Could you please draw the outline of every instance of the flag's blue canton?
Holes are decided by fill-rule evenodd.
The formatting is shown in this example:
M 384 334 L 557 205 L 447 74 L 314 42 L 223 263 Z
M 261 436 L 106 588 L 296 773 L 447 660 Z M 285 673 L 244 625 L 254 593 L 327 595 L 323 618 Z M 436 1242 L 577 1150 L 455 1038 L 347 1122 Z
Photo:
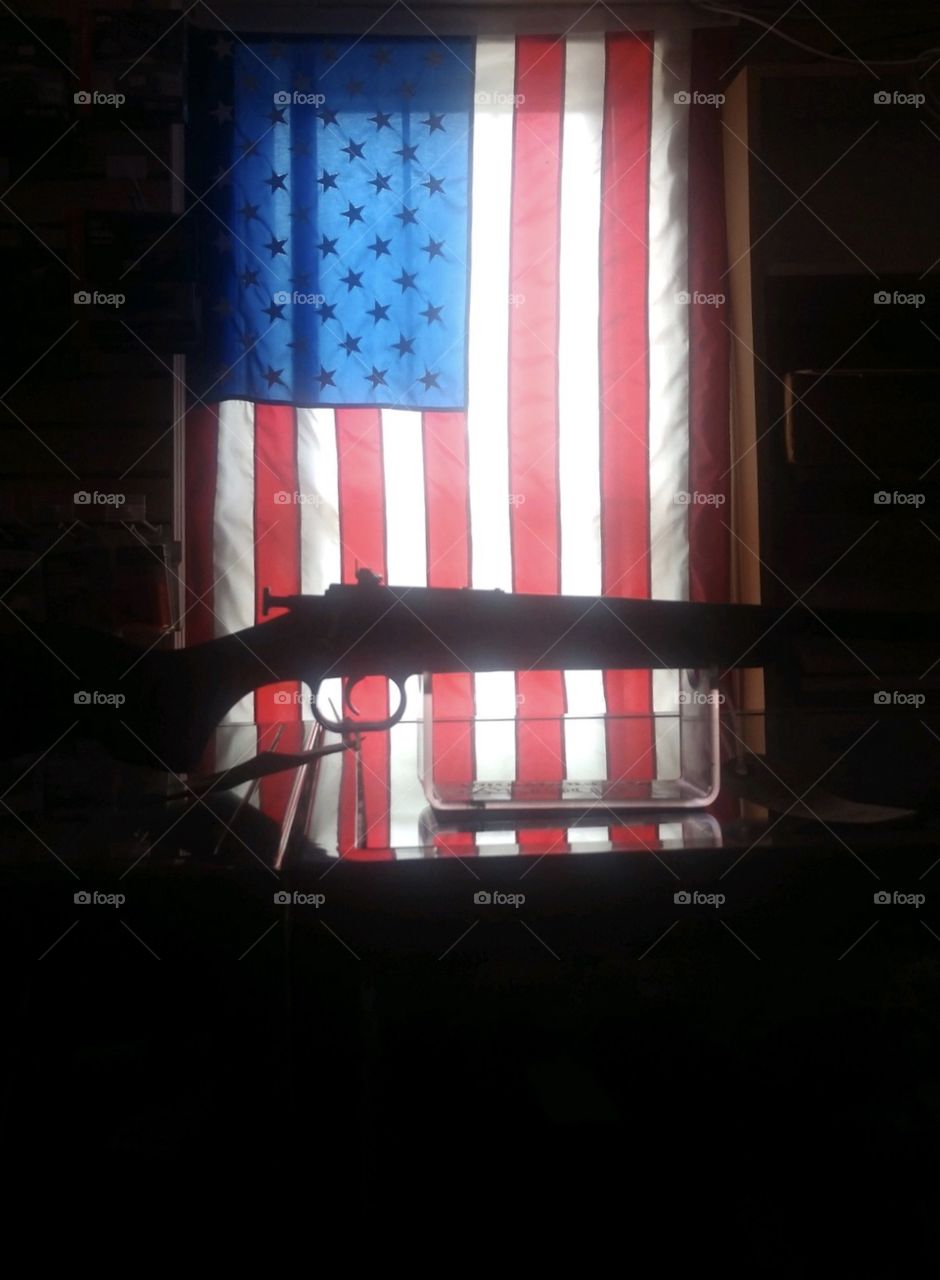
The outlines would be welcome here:
M 197 195 L 204 192 L 202 297 L 208 342 L 194 372 L 195 389 L 204 400 L 235 398 L 309 405 L 458 409 L 466 406 L 469 255 L 469 181 L 473 96 L 473 44 L 471 40 L 403 39 L 304 39 L 273 44 L 215 35 L 194 53 L 191 131 L 198 139 L 191 175 Z

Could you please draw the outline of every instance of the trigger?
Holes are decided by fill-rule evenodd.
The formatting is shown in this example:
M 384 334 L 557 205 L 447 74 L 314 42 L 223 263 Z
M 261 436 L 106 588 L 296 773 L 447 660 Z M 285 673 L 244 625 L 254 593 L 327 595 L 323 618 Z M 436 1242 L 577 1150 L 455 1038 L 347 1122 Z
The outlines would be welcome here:
M 352 694 L 353 690 L 360 681 L 362 677 L 357 677 L 344 685 L 343 696 L 344 707 L 353 715 L 359 715 L 358 709 L 352 701 Z

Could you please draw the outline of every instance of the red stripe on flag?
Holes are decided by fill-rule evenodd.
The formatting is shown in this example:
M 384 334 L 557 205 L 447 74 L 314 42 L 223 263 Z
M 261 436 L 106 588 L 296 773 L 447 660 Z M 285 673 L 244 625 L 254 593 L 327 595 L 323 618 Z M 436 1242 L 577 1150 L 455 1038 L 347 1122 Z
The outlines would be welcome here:
M 517 40 L 510 242 L 509 329 L 509 489 L 514 591 L 557 595 L 560 589 L 560 550 L 558 452 L 558 340 L 560 192 L 565 63 L 563 43 L 553 39 L 524 37 Z M 561 781 L 565 774 L 563 719 L 565 701 L 563 676 L 559 672 L 543 671 L 517 674 L 516 773 L 517 781 Z M 557 847 L 565 832 L 519 830 L 519 847 L 546 842 Z
M 688 508 L 689 532 L 690 599 L 698 601 L 727 601 L 731 599 L 729 514 L 730 508 L 730 403 L 729 368 L 730 352 L 726 305 L 689 307 L 689 369 L 690 391 L 689 411 L 690 491 L 724 495 L 724 504 L 693 504 Z M 690 107 L 688 192 L 689 290 L 707 294 L 724 294 L 727 286 L 724 276 L 727 260 L 725 233 L 721 112 L 701 103 Z M 718 93 L 728 45 L 726 33 L 693 32 L 691 74 L 691 89 L 703 93 Z
M 632 823 L 628 826 L 615 826 L 610 829 L 610 839 L 619 851 L 645 852 L 654 851 L 660 846 L 660 834 L 659 825 L 655 823 L 639 825 Z
M 341 409 L 336 412 L 342 582 L 355 583 L 357 568 L 367 568 L 384 579 L 387 572 L 385 529 L 385 496 L 381 417 L 379 409 Z M 366 839 L 371 849 L 389 846 L 390 766 L 388 733 L 365 733 L 361 743 L 361 770 L 357 770 L 357 753 L 344 752 L 339 821 L 341 856 L 357 847 L 359 839 Z M 386 719 L 390 711 L 387 680 L 369 676 L 354 688 L 354 702 L 362 719 Z M 357 782 L 357 771 L 361 778 L 361 788 Z
M 422 416 L 422 426 L 426 505 L 427 558 L 427 585 L 433 587 L 463 588 L 470 586 L 471 577 L 467 422 L 465 414 L 426 412 Z
M 262 610 L 262 595 L 265 585 L 275 594 L 296 594 L 301 590 L 300 555 L 300 506 L 295 500 L 298 485 L 295 412 L 291 406 L 260 404 L 255 406 L 254 474 L 255 478 L 255 615 L 258 622 L 265 620 Z M 255 692 L 255 718 L 259 733 L 258 750 L 270 748 L 273 740 L 268 727 L 281 721 L 298 726 L 301 718 L 300 687 L 298 681 L 267 684 Z M 281 821 L 290 787 L 290 774 L 282 774 L 260 781 L 261 810 L 276 821 Z M 279 749 L 288 750 L 286 730 L 282 733 Z M 277 616 L 281 611 L 277 610 L 266 616 Z
M 650 111 L 652 40 L 632 34 L 613 34 L 606 37 L 606 88 L 602 170 L 600 359 L 602 528 L 602 589 L 605 594 L 643 598 L 650 595 L 650 525 L 648 407 L 648 231 Z M 611 777 L 654 777 L 652 726 L 648 720 L 611 722 L 608 726 L 608 760 Z M 652 709 L 650 675 L 645 671 L 606 672 L 605 691 L 610 716 L 649 715 Z
M 543 857 L 571 853 L 570 835 L 577 835 L 577 828 L 564 829 L 539 828 L 521 828 L 515 832 L 520 855 Z
M 560 192 L 564 71 L 563 45 L 555 40 L 528 37 L 517 40 L 510 244 L 509 320 L 509 452 L 513 585 L 514 591 L 557 594 L 560 588 L 560 549 L 558 459 L 558 322 Z M 504 500 L 502 494 L 494 492 L 494 502 Z
M 422 419 L 427 545 L 427 586 L 438 588 L 462 588 L 470 586 L 470 534 L 467 423 L 465 414 L 426 412 Z M 436 782 L 468 785 L 474 777 L 474 739 L 472 728 L 474 713 L 473 679 L 468 673 L 434 675 L 432 686 L 432 768 Z M 475 852 L 473 833 L 456 833 L 434 839 L 440 856 L 466 856 Z

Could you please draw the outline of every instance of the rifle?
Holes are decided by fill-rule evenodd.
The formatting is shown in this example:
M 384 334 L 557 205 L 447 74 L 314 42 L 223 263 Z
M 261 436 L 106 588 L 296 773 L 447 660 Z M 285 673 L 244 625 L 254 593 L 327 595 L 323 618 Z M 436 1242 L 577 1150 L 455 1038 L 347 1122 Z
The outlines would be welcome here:
M 313 714 L 323 727 L 343 735 L 388 729 L 404 716 L 406 678 L 419 673 L 644 668 L 729 670 L 791 661 L 805 642 L 839 640 L 854 653 L 856 645 L 892 643 L 907 636 L 935 645 L 940 638 L 940 614 L 869 613 L 842 609 L 816 612 L 799 603 L 788 608 L 581 596 L 545 596 L 489 590 L 386 586 L 368 569 L 359 569 L 355 585 L 333 585 L 321 596 L 263 594 L 263 615 L 279 609 L 279 616 L 237 632 L 176 651 L 142 652 L 117 639 L 90 632 L 32 631 L 43 645 L 20 635 L 15 654 L 7 647 L 8 670 L 15 676 L 0 707 L 26 730 L 17 741 L 18 750 L 30 749 L 31 723 L 36 746 L 49 746 L 56 727 L 73 720 L 117 757 L 182 772 L 195 767 L 210 736 L 230 708 L 250 691 L 273 683 L 303 681 L 313 690 Z M 357 719 L 353 692 L 360 679 L 383 675 L 398 687 L 398 706 L 380 721 Z M 330 718 L 316 702 L 316 692 L 324 680 L 338 676 L 345 678 L 342 713 Z M 45 661 L 39 674 L 44 694 L 36 717 L 36 670 Z M 27 682 L 34 692 L 28 699 L 17 693 Z M 24 666 L 35 678 L 23 680 Z

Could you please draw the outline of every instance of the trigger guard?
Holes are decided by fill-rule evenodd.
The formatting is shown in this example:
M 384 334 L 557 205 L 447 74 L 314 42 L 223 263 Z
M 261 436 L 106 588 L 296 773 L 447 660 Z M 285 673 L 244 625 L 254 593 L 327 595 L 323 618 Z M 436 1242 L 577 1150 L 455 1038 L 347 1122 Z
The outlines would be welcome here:
M 336 722 L 321 714 L 314 694 L 312 701 L 312 712 L 315 719 L 324 729 L 344 736 L 356 733 L 387 730 L 399 722 L 404 714 L 407 702 L 403 678 L 389 675 L 388 679 L 396 686 L 399 696 L 397 707 L 389 718 L 379 721 L 365 721 L 344 717 Z M 356 677 L 343 690 L 343 705 L 356 715 L 357 710 L 351 699 L 351 694 L 356 685 L 365 677 Z

